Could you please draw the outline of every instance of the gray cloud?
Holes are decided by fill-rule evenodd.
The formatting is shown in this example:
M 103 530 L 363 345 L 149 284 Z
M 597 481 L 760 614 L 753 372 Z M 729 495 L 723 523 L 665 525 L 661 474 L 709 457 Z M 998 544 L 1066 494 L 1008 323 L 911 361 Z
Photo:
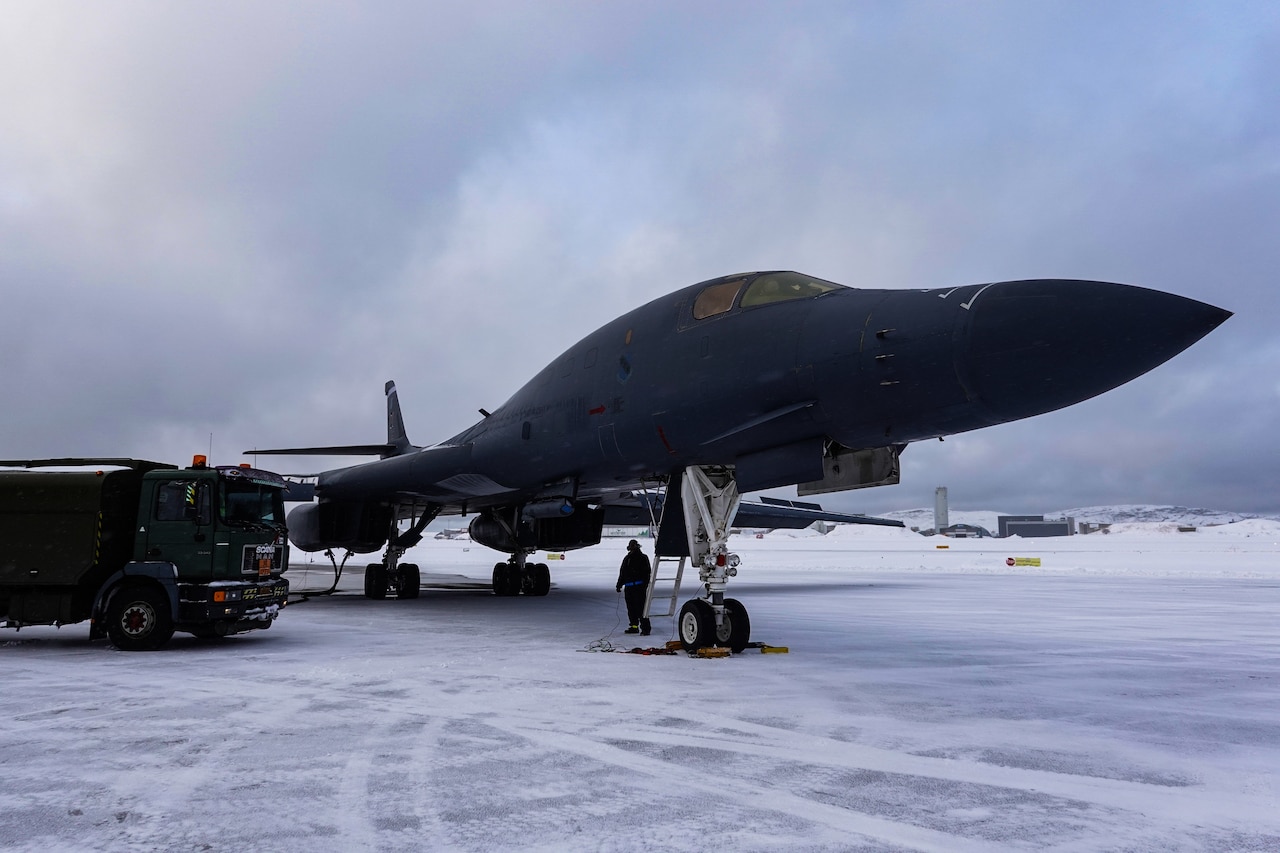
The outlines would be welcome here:
M 366 441 L 382 434 L 381 381 L 396 377 L 414 440 L 436 442 L 469 424 L 477 407 L 497 405 L 565 346 L 621 312 L 692 281 L 743 269 L 790 267 L 860 287 L 921 287 L 1025 277 L 1092 277 L 1141 284 L 1217 303 L 1238 313 L 1223 329 L 1147 377 L 1072 410 L 908 450 L 905 485 L 835 499 L 864 511 L 928 504 L 934 485 L 949 484 L 954 502 L 1047 509 L 1107 502 L 1171 502 L 1277 514 L 1280 339 L 1275 331 L 1280 222 L 1279 14 L 1272 4 L 910 3 L 686 4 L 491 3 L 439 8 L 388 2 L 375 4 L 7 4 L 0 15 L 0 390 L 3 455 L 128 454 L 179 461 L 215 442 L 215 456 L 256 445 Z

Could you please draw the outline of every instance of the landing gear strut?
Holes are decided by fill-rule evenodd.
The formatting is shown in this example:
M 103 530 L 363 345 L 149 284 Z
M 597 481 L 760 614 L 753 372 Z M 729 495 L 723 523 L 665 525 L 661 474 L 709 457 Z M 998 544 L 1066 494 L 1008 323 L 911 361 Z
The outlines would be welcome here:
M 728 579 L 737 575 L 738 555 L 729 553 L 727 546 L 730 524 L 736 514 L 740 501 L 733 469 L 729 467 L 692 466 L 685 471 L 680 485 L 685 525 L 692 565 L 697 567 L 704 592 L 699 598 L 686 602 L 681 609 L 677 623 L 678 636 L 684 648 L 691 651 L 707 646 L 719 645 L 740 653 L 750 643 L 750 621 L 745 607 L 735 599 L 724 598 Z

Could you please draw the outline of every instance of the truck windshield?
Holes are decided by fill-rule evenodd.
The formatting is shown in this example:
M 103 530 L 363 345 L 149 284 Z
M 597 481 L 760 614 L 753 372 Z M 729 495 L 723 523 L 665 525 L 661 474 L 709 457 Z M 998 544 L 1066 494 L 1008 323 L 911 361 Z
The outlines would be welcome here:
M 233 522 L 265 523 L 273 525 L 282 525 L 284 521 L 283 492 L 279 489 L 246 482 L 229 480 L 223 482 L 221 516 L 224 521 Z

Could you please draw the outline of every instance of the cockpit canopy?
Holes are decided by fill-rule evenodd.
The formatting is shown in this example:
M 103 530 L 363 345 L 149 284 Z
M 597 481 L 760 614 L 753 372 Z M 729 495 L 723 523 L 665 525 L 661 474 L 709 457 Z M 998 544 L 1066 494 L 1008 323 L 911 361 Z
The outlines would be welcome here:
M 696 297 L 693 307 L 693 317 L 697 321 L 728 312 L 737 304 L 742 308 L 751 308 L 781 302 L 815 297 L 844 287 L 840 285 L 792 271 L 779 271 L 739 276 L 708 285 Z

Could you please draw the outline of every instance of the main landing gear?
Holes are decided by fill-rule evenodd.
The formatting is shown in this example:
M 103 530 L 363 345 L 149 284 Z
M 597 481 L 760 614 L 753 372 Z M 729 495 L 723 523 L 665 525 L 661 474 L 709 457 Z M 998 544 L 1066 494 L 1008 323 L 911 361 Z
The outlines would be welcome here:
M 439 509 L 428 507 L 420 516 L 414 517 L 417 507 L 406 507 L 411 521 L 409 528 L 402 533 L 399 528 L 400 507 L 393 507 L 386 551 L 382 562 L 368 565 L 365 570 L 364 583 L 364 594 L 367 599 L 381 600 L 387 598 L 389 593 L 400 599 L 415 599 L 419 597 L 421 588 L 421 573 L 418 565 L 410 563 L 400 565 L 399 560 L 406 550 L 421 541 L 423 529 L 439 514 Z
M 677 617 L 677 632 L 683 647 L 690 652 L 709 645 L 727 647 L 736 653 L 744 650 L 750 642 L 750 621 L 745 607 L 737 600 L 724 597 L 729 578 L 736 576 L 740 559 L 727 548 L 730 527 L 740 501 L 733 469 L 729 467 L 693 466 L 685 470 L 681 485 L 682 506 L 692 565 L 697 567 L 704 592 L 700 597 L 686 602 Z
M 364 593 L 367 598 L 378 600 L 386 599 L 389 593 L 400 599 L 414 599 L 420 596 L 421 578 L 419 566 L 415 564 L 399 564 L 393 558 L 384 563 L 369 564 L 365 569 Z
M 532 596 L 544 596 L 549 593 L 551 584 L 549 567 L 544 563 L 529 564 L 525 552 L 516 552 L 509 561 L 497 563 L 494 567 L 492 581 L 494 594 L 500 596 L 515 596 L 523 593 Z

